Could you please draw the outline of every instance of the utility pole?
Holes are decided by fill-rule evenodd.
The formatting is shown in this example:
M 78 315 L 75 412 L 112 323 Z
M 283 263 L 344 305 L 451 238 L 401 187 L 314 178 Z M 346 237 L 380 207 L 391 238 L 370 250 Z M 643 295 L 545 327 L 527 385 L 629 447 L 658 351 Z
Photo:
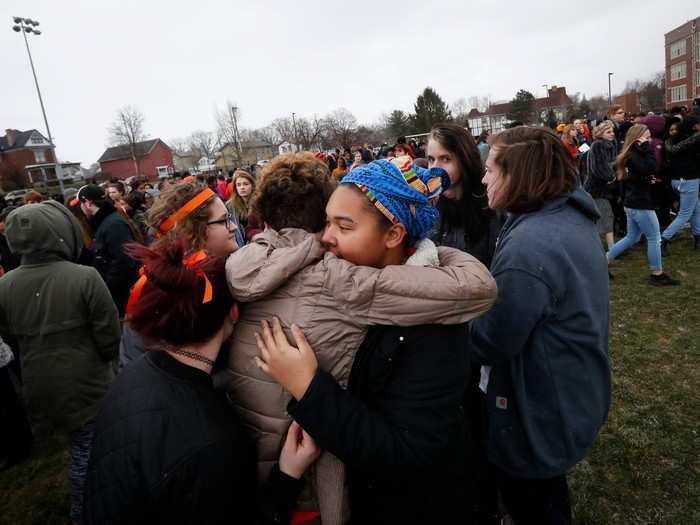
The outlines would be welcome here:
M 295 113 L 293 111 L 292 114 L 293 123 L 294 135 L 294 150 L 298 149 L 297 146 L 298 139 L 296 123 L 295 117 Z
M 230 107 L 231 113 L 233 129 L 234 139 L 239 164 L 242 160 L 242 151 L 238 129 L 237 122 L 237 116 L 236 114 L 238 109 L 237 106 Z
M 611 76 L 615 73 L 609 72 L 608 75 L 609 98 L 609 105 L 612 105 L 611 90 Z
M 546 126 L 548 123 L 549 101 L 549 88 L 548 84 L 543 84 L 544 89 L 545 87 L 546 93 L 546 98 L 545 115 L 544 122 Z

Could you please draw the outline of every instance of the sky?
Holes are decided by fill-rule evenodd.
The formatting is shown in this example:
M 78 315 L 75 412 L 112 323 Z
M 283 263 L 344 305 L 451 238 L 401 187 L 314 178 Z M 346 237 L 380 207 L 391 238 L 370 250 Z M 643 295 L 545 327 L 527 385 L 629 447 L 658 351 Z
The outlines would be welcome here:
M 348 108 L 362 123 L 374 123 L 393 109 L 412 110 L 417 94 L 430 85 L 449 103 L 473 96 L 488 96 L 491 101 L 510 100 L 520 88 L 544 97 L 543 84 L 564 86 L 571 93 L 607 94 L 607 72 L 613 72 L 613 93 L 621 91 L 628 80 L 645 79 L 664 69 L 664 33 L 700 15 L 698 0 L 674 0 L 660 5 L 636 1 L 587 0 L 583 2 L 525 1 L 404 0 L 400 2 L 316 0 L 279 1 L 81 0 L 1 0 L 0 133 L 8 128 L 45 130 L 22 35 L 11 30 L 13 15 L 40 21 L 41 36 L 28 36 L 59 160 L 92 164 L 102 154 L 108 142 L 107 129 L 121 106 L 134 105 L 144 114 L 147 135 L 165 140 L 215 128 L 215 110 L 230 101 L 240 108 L 240 128 L 259 128 L 280 116 L 324 114 L 340 107 Z

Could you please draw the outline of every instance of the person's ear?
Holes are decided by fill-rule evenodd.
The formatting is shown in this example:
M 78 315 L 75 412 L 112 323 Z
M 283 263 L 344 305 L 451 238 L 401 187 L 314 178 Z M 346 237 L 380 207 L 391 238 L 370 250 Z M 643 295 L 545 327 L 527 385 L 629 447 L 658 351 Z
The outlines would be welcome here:
M 387 249 L 393 249 L 402 245 L 407 234 L 406 228 L 402 223 L 398 223 L 391 226 L 387 232 L 386 237 L 385 244 Z

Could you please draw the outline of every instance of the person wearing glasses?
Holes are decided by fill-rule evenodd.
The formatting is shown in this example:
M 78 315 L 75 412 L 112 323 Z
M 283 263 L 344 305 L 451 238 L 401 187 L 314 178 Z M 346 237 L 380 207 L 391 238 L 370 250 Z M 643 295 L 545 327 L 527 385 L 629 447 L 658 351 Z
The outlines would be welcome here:
M 235 215 L 230 212 L 216 193 L 201 184 L 190 182 L 172 186 L 160 194 L 159 198 L 148 212 L 146 222 L 156 233 L 157 241 L 176 235 L 184 237 L 187 241 L 192 252 L 202 250 L 211 255 L 226 257 L 238 249 L 244 242 L 238 239 L 240 232 Z M 128 317 L 124 327 L 120 349 L 120 368 L 127 366 L 130 362 L 142 355 L 145 349 L 145 341 L 129 327 Z

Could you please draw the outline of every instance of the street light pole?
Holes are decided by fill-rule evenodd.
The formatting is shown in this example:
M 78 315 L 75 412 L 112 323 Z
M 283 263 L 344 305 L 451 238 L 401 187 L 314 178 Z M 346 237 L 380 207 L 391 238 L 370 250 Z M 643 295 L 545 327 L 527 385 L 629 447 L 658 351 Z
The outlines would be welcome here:
M 293 125 L 294 131 L 294 143 L 295 141 L 294 148 L 296 152 L 298 139 L 297 134 L 297 130 L 295 118 L 295 114 L 296 113 L 292 112 Z
M 12 29 L 16 32 L 21 32 L 23 36 L 36 88 L 49 141 L 54 155 L 55 171 L 60 187 L 62 194 L 64 190 L 61 171 L 56 154 L 55 147 L 49 125 L 40 89 L 36 72 L 26 34 L 31 33 L 37 35 L 41 35 L 41 31 L 36 29 L 40 24 L 38 21 L 26 18 L 18 17 L 13 17 L 14 25 Z
M 608 74 L 609 100 L 609 105 L 612 105 L 611 90 L 611 76 L 615 73 L 609 72 Z
M 549 101 L 549 88 L 548 84 L 543 84 L 543 88 L 544 86 L 546 91 L 546 97 L 545 118 L 544 120 L 546 126 L 548 123 Z

